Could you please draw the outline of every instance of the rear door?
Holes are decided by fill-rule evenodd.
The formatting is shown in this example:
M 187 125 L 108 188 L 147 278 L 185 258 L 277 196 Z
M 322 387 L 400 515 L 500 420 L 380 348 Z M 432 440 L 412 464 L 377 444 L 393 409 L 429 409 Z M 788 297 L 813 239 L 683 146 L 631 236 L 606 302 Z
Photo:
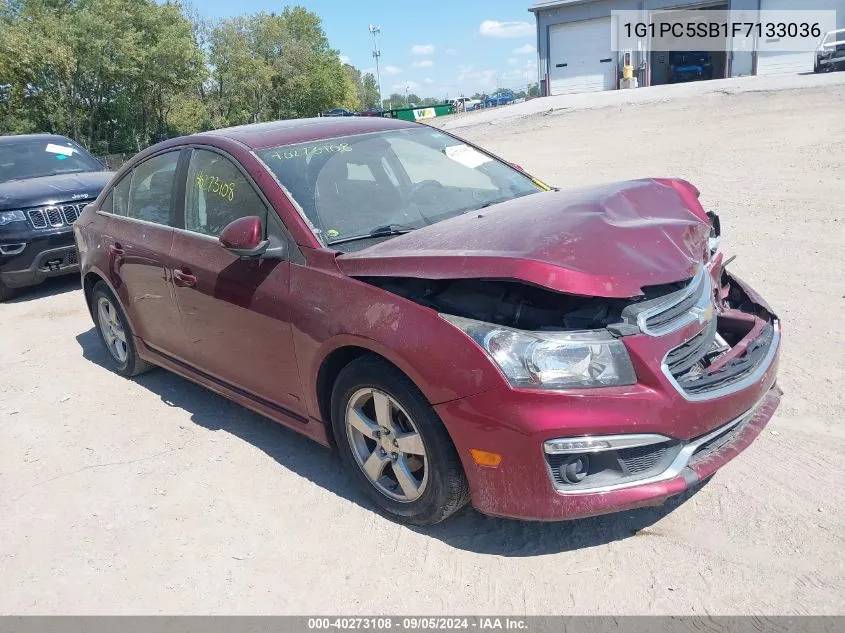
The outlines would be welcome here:
M 101 211 L 109 214 L 105 242 L 109 257 L 109 275 L 136 333 L 147 345 L 170 355 L 182 358 L 187 350 L 187 340 L 182 329 L 169 272 L 172 267 L 170 256 L 174 238 L 176 189 L 176 175 L 181 151 L 175 150 L 153 156 L 141 163 L 115 186 Z
M 174 286 L 182 321 L 198 368 L 213 378 L 285 413 L 303 417 L 307 416 L 293 347 L 289 294 L 290 262 L 277 259 L 240 259 L 222 247 L 217 239 L 225 226 L 240 217 L 257 216 L 262 218 L 265 234 L 270 231 L 294 248 L 277 214 L 273 213 L 248 176 L 229 157 L 210 149 L 194 149 L 190 158 L 185 189 L 184 231 L 177 231 L 173 245 Z

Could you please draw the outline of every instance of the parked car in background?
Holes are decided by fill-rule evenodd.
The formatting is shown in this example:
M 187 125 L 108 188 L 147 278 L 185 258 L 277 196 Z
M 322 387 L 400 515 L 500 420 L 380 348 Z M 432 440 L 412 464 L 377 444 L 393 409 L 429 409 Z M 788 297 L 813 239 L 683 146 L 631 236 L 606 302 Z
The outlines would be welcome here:
M 380 117 L 384 115 L 385 111 L 383 108 L 374 107 L 376 108 L 370 108 L 359 113 L 360 116 L 373 117 Z
M 781 399 L 776 379 L 780 346 L 780 319 L 757 293 L 726 269 L 718 248 L 719 218 L 701 208 L 698 189 L 682 179 L 644 179 L 561 192 L 481 149 L 442 130 L 391 118 L 278 120 L 169 140 L 132 157 L 74 226 L 82 264 L 84 297 L 114 370 L 131 377 L 159 364 L 339 451 L 351 475 L 387 515 L 412 524 L 431 524 L 444 519 L 468 502 L 490 515 L 546 520 L 573 518 L 658 504 L 710 476 L 749 445 L 763 430 Z
M 323 112 L 322 117 L 338 117 L 355 116 L 358 114 L 356 112 L 348 110 L 344 108 L 336 108 Z
M 470 111 L 476 107 L 482 101 L 468 97 L 458 97 L 460 98 L 448 100 L 448 102 L 455 106 L 455 111 Z
M 816 51 L 815 56 L 814 72 L 818 73 L 845 68 L 845 29 L 828 32 L 825 36 Z
M 713 72 L 712 59 L 710 53 L 706 52 L 669 52 L 669 59 L 670 66 L 669 73 L 669 83 L 679 83 L 693 81 L 713 79 Z
M 486 98 L 485 103 L 485 107 L 494 107 L 511 104 L 514 100 L 514 95 L 512 91 L 506 90 L 501 90 Z
M 0 301 L 10 298 L 14 289 L 38 284 L 48 277 L 79 272 L 78 259 L 71 226 L 86 204 L 94 200 L 113 174 L 78 144 L 63 136 L 38 134 L 0 137 Z

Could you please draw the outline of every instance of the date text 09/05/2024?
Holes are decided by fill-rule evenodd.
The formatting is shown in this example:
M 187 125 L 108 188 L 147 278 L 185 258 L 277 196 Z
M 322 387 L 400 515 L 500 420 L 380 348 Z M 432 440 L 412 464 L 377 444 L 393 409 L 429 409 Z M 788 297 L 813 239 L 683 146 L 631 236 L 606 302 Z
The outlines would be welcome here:
M 753 36 L 771 38 L 818 38 L 823 34 L 820 24 L 807 22 L 795 23 L 779 22 L 775 23 L 733 22 L 654 22 L 650 23 L 638 22 L 627 22 L 622 25 L 625 36 L 629 38 L 636 37 L 713 38 L 740 37 L 749 38 Z
M 388 616 L 376 617 L 317 617 L 308 619 L 306 627 L 310 630 L 331 630 L 335 629 L 350 630 L 448 630 L 527 630 L 528 626 L 525 620 L 517 618 L 499 617 L 409 617 L 395 618 Z

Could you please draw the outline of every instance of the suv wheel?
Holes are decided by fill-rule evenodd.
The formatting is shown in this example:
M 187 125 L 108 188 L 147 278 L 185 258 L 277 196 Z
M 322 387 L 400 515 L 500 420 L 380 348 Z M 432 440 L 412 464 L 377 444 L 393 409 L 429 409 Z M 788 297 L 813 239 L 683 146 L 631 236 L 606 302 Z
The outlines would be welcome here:
M 141 359 L 137 354 L 131 329 L 119 304 L 106 284 L 100 280 L 92 289 L 91 308 L 93 318 L 102 342 L 108 352 L 112 366 L 116 373 L 126 377 L 131 377 L 152 369 L 153 365 Z
M 465 505 L 469 499 L 468 485 L 456 451 L 442 422 L 420 391 L 404 374 L 384 360 L 374 357 L 362 357 L 347 365 L 339 374 L 332 393 L 332 427 L 339 452 L 356 479 L 378 506 L 390 516 L 400 521 L 417 525 L 430 525 L 442 521 Z
M 12 297 L 14 293 L 12 289 L 7 286 L 0 280 L 0 302 L 3 302 Z

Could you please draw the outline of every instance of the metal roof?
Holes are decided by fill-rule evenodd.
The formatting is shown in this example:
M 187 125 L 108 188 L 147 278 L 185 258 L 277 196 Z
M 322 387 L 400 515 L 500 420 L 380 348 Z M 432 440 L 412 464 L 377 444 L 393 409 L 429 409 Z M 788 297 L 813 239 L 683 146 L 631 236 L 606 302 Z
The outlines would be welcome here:
M 584 4 L 597 1 L 598 0 L 537 0 L 528 10 L 531 12 L 536 12 L 542 10 L 580 4 Z

